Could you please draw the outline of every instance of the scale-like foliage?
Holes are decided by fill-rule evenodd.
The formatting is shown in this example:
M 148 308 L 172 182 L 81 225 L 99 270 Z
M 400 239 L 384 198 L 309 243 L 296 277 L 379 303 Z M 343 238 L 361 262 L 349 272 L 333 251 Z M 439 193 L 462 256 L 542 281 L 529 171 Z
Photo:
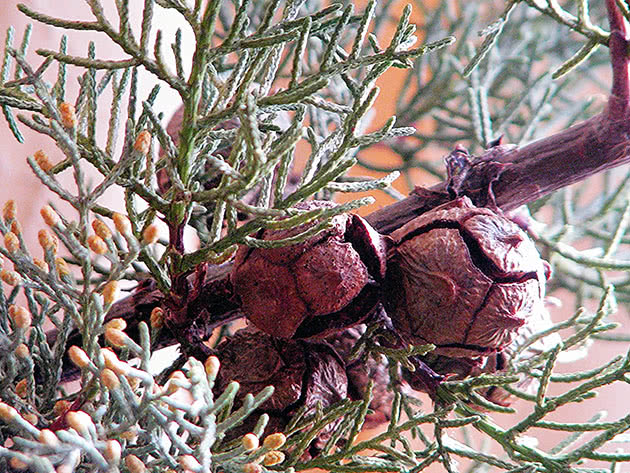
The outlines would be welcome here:
M 5 242 L 0 252 L 8 261 L 0 273 L 6 289 L 0 296 L 0 469 L 25 466 L 37 472 L 170 470 L 249 472 L 319 468 L 329 471 L 420 471 L 436 462 L 454 472 L 460 458 L 474 471 L 585 471 L 594 464 L 613 472 L 630 454 L 605 447 L 630 428 L 630 416 L 605 422 L 596 412 L 588 423 L 553 422 L 546 417 L 560 408 L 576 409 L 605 385 L 628 382 L 630 354 L 621 355 L 596 369 L 556 375 L 555 364 L 606 340 L 630 341 L 610 319 L 617 307 L 630 299 L 627 227 L 630 223 L 629 176 L 610 171 L 591 179 L 603 189 L 596 196 L 582 195 L 582 188 L 564 190 L 528 206 L 533 215 L 548 223 L 531 232 L 555 267 L 550 292 L 569 289 L 575 296 L 575 315 L 522 342 L 503 371 L 442 383 L 434 405 L 421 403 L 395 383 L 390 423 L 382 433 L 356 441 L 369 409 L 372 386 L 361 399 L 296 414 L 282 436 L 259 445 L 249 436 L 227 442 L 230 430 L 255 411 L 273 392 L 271 387 L 233 407 L 239 386 L 232 382 L 221 394 L 212 391 L 218 368 L 216 358 L 176 360 L 170 380 L 149 370 L 150 356 L 163 342 L 159 309 L 127 335 L 119 318 L 103 324 L 121 283 L 152 279 L 163 294 L 178 294 L 188 273 L 205 261 L 218 265 L 232 257 L 237 244 L 264 247 L 300 242 L 327 228 L 330 218 L 373 201 L 364 197 L 326 209 L 299 211 L 293 206 L 312 197 L 331 200 L 339 193 L 379 190 L 401 197 L 390 185 L 401 174 L 411 190 L 419 173 L 443 179 L 442 157 L 458 143 L 478 153 L 499 138 L 518 145 L 568 126 L 590 113 L 590 104 L 580 92 L 583 85 L 608 87 L 599 77 L 608 40 L 603 11 L 590 12 L 586 0 L 563 8 L 554 1 L 510 1 L 493 10 L 490 4 L 439 1 L 434 9 L 416 1 L 423 19 L 418 28 L 411 21 L 411 6 L 396 12 L 393 2 L 372 0 L 360 8 L 311 0 L 229 1 L 144 0 L 141 18 L 130 18 L 129 0 L 115 0 L 116 18 L 106 16 L 102 0 L 85 0 L 94 17 L 87 21 L 51 17 L 20 4 L 18 8 L 35 21 L 86 36 L 103 33 L 126 54 L 120 61 L 100 58 L 90 42 L 84 57 L 69 55 L 65 36 L 57 50 L 37 49 L 40 60 L 27 59 L 30 28 L 19 45 L 11 28 L 7 33 L 0 79 L 0 107 L 15 138 L 22 142 L 24 126 L 50 137 L 63 153 L 63 162 L 52 163 L 43 151 L 27 159 L 42 184 L 75 210 L 62 216 L 52 204 L 41 211 L 48 228 L 38 233 L 43 259 L 26 248 L 13 201 L 6 203 L 0 227 Z M 395 113 L 380 129 L 365 132 L 384 74 L 392 67 L 407 70 Z M 358 341 L 353 356 L 387 357 L 393 378 L 411 356 L 425 354 L 426 346 L 394 351 L 373 343 L 374 325 Z M 196 37 L 191 64 L 185 64 L 181 31 L 167 39 L 153 20 L 157 8 L 181 17 Z M 181 126 L 176 134 L 166 131 L 159 87 L 170 87 L 181 97 Z M 71 393 L 63 382 L 68 366 L 66 352 L 74 330 L 80 331 L 80 345 L 68 353 L 81 372 L 80 391 Z M 319 223 L 289 239 L 271 242 L 254 237 L 262 229 L 294 228 L 317 219 Z M 528 442 L 539 428 L 567 433 L 552 450 L 544 452 Z M 107 207 L 102 196 L 111 188 L 123 188 L 126 217 Z M 369 157 L 374 145 L 387 147 L 399 159 L 395 165 L 375 164 Z M 497 386 L 519 399 L 515 408 L 492 402 L 484 393 Z M 338 427 L 316 456 L 305 455 L 313 439 L 335 422 Z M 150 72 L 157 85 L 146 98 L 137 95 L 139 69 Z M 533 355 L 528 347 L 545 336 L 560 339 L 564 341 Z M 68 72 L 79 71 L 80 89 L 76 97 L 67 96 Z M 519 411 L 510 428 L 498 427 L 491 415 Z M 193 228 L 202 246 L 192 251 L 182 238 L 185 227 Z M 361 168 L 384 173 L 380 179 L 351 177 L 347 171 Z M 156 237 L 155 220 L 167 222 L 168 239 Z M 252 432 L 261 437 L 269 418 L 262 414 Z M 75 186 L 64 186 L 58 175 L 72 171 Z M 536 392 L 523 390 L 522 381 L 536 378 Z M 84 175 L 88 165 L 100 176 L 93 184 Z M 49 68 L 57 68 L 54 84 L 43 80 Z M 552 383 L 563 385 L 562 395 L 547 394 Z M 110 110 L 107 124 L 96 118 L 101 108 Z M 481 439 L 492 439 L 500 448 L 489 449 Z M 218 339 L 229 333 L 229 325 L 221 326 Z M 107 130 L 102 143 L 95 130 Z M 118 355 L 103 347 L 108 344 L 118 348 Z M 575 241 L 591 249 L 577 251 Z M 618 2 L 627 17 L 627 4 Z

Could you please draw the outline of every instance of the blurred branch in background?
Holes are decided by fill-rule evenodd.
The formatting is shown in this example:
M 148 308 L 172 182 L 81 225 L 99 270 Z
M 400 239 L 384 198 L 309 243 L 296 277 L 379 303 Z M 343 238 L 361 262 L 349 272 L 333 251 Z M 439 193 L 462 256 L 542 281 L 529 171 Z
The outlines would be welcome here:
M 331 230 L 331 219 L 374 201 L 356 193 L 378 190 L 400 200 L 417 186 L 450 179 L 442 160 L 458 145 L 479 156 L 503 142 L 524 146 L 595 115 L 603 105 L 594 94 L 608 93 L 609 36 L 604 5 L 531 1 L 481 4 L 453 1 L 403 7 L 391 1 L 352 5 L 292 0 L 286 2 L 146 0 L 136 18 L 128 1 L 85 0 L 92 17 L 88 20 L 50 16 L 23 4 L 18 8 L 32 20 L 88 38 L 104 34 L 124 57 L 100 58 L 92 41 L 83 55 L 69 49 L 67 38 L 29 54 L 29 33 L 7 32 L 0 81 L 0 102 L 8 127 L 19 142 L 26 128 L 51 138 L 64 157 L 56 163 L 42 150 L 27 159 L 30 167 L 54 200 L 41 211 L 47 227 L 37 234 L 43 258 L 25 244 L 24 235 L 37 229 L 21 228 L 14 200 L 5 205 L 1 223 L 4 292 L 0 293 L 0 468 L 64 473 L 74 471 L 299 471 L 315 467 L 331 471 L 459 471 L 458 460 L 469 471 L 612 471 L 630 455 L 615 448 L 630 427 L 628 414 L 606 422 L 596 406 L 583 419 L 557 420 L 557 411 L 579 412 L 602 387 L 626 385 L 630 364 L 627 353 L 585 369 L 581 361 L 562 374 L 556 364 L 595 357 L 596 348 L 611 340 L 628 342 L 630 334 L 614 320 L 616 310 L 628 311 L 628 171 L 606 170 L 583 183 L 534 201 L 514 213 L 555 268 L 547 293 L 575 306 L 574 315 L 562 321 L 556 315 L 523 333 L 505 351 L 484 359 L 483 366 L 433 355 L 427 346 L 391 348 L 381 320 L 370 319 L 345 354 L 339 345 L 291 340 L 256 348 L 253 363 L 281 360 L 266 371 L 278 374 L 275 394 L 287 388 L 281 381 L 299 377 L 300 389 L 269 410 L 273 390 L 263 381 L 223 383 L 215 353 L 223 340 L 235 340 L 233 320 L 243 317 L 227 276 L 237 244 L 259 249 L 306 242 Z M 402 375 L 417 357 L 435 369 L 446 364 L 450 374 L 430 400 L 408 390 Z M 182 353 L 162 374 L 150 367 L 154 350 L 178 342 Z M 380 117 L 378 95 L 394 80 L 401 80 L 391 117 Z M 183 20 L 186 28 L 167 38 L 153 18 L 162 10 Z M 355 393 L 337 391 L 332 370 L 350 378 L 353 363 L 362 362 Z M 170 127 L 163 116 L 173 108 L 160 101 L 161 89 L 169 88 L 181 99 L 181 110 Z M 358 434 L 380 408 L 385 430 L 365 438 Z M 102 197 L 114 188 L 123 189 L 124 216 Z M 562 432 L 552 447 L 534 444 L 541 429 Z M 314 210 L 297 205 L 311 199 L 342 202 L 348 192 L 353 200 Z M 156 86 L 145 97 L 138 93 L 140 71 L 148 72 Z M 80 386 L 66 385 L 70 359 L 81 371 Z M 80 89 L 74 98 L 67 91 L 70 71 L 78 71 Z M 116 302 L 121 284 L 141 281 L 129 297 Z M 193 58 L 183 50 L 182 35 L 194 36 Z M 262 239 L 263 231 L 289 231 L 278 240 Z M 627 4 L 618 2 L 621 13 L 628 18 Z M 379 380 L 370 369 L 388 373 Z

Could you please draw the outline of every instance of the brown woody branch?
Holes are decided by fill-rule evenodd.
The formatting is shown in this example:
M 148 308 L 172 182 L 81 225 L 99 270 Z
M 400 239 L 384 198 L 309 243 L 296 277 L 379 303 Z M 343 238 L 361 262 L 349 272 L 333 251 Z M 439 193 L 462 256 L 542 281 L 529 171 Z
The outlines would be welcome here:
M 405 199 L 376 211 L 367 217 L 368 222 L 381 233 L 388 234 L 419 215 L 458 196 L 467 195 L 477 206 L 496 206 L 507 211 L 540 198 L 556 190 L 582 180 L 601 171 L 630 162 L 630 81 L 628 71 L 628 42 L 623 18 L 613 0 L 606 0 L 611 31 L 609 43 L 613 75 L 611 94 L 605 112 L 563 131 L 520 148 L 499 145 L 489 149 L 479 157 L 470 156 L 464 149 L 456 148 L 447 158 L 448 180 L 430 188 L 417 188 Z M 121 317 L 127 320 L 131 336 L 140 321 L 148 322 L 151 306 L 166 306 L 171 316 L 167 323 L 170 331 L 161 334 L 159 345 L 166 345 L 180 342 L 184 351 L 192 354 L 200 348 L 197 342 L 209 337 L 213 328 L 240 316 L 239 303 L 233 294 L 229 277 L 231 266 L 230 262 L 221 266 L 201 265 L 197 272 L 190 275 L 183 294 L 162 295 L 155 286 L 143 286 L 135 293 L 117 303 L 105 319 Z M 69 344 L 81 343 L 76 335 Z
M 495 205 L 506 211 L 538 199 L 558 189 L 580 181 L 596 173 L 627 163 L 630 159 L 630 130 L 628 54 L 628 41 L 623 17 L 615 4 L 615 0 L 606 0 L 611 33 L 609 43 L 613 76 L 611 93 L 605 112 L 561 132 L 519 148 L 498 146 L 490 149 L 477 159 L 466 155 L 466 169 L 459 169 L 456 182 L 452 178 L 429 189 L 417 188 L 409 197 L 375 212 L 367 217 L 368 222 L 382 233 L 388 234 L 416 216 L 452 199 L 454 190 L 459 195 L 468 195 L 478 206 Z M 465 153 L 461 150 L 455 150 L 451 155 Z

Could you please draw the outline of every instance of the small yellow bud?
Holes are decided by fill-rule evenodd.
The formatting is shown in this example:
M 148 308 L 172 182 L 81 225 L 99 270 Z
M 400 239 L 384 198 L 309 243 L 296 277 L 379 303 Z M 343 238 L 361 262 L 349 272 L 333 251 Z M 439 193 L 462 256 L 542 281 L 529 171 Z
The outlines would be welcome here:
M 104 360 L 105 366 L 110 369 L 114 372 L 119 375 L 124 375 L 128 373 L 130 367 L 124 362 L 118 359 L 117 355 L 109 348 L 104 348 L 100 350 Z
M 128 342 L 128 337 L 123 331 L 112 328 L 106 328 L 104 334 L 107 341 L 113 346 L 118 348 L 122 348 L 126 346 Z
M 9 306 L 9 314 L 16 328 L 23 329 L 29 328 L 32 322 L 32 318 L 30 313 L 25 307 L 14 305 Z
M 103 455 L 109 464 L 116 465 L 120 462 L 121 456 L 122 448 L 119 442 L 115 440 L 107 440 L 103 454 Z
M 268 466 L 272 466 L 284 462 L 285 458 L 285 454 L 282 452 L 274 450 L 266 453 L 263 459 L 263 465 Z
M 262 468 L 259 464 L 251 462 L 244 465 L 243 464 L 242 472 L 245 473 L 262 473 Z
M 119 286 L 118 281 L 110 281 L 104 286 L 102 293 L 105 304 L 108 305 L 112 304 L 116 300 L 118 293 Z
M 30 353 L 29 349 L 27 345 L 23 343 L 21 343 L 15 348 L 15 352 L 14 352 L 16 356 L 17 357 L 21 359 L 25 359 L 29 357 Z
M 101 348 L 100 352 L 103 357 L 104 361 L 106 367 L 111 369 L 114 364 L 121 363 L 121 362 L 111 348 L 105 347 L 107 348 Z
M 127 326 L 127 324 L 125 320 L 121 318 L 114 318 L 109 321 L 105 324 L 105 328 L 113 328 L 119 330 L 124 330 Z
M 70 401 L 64 400 L 59 400 L 54 404 L 53 408 L 53 412 L 54 412 L 56 416 L 60 416 L 64 414 L 70 409 L 71 405 Z
M 33 263 L 40 269 L 45 272 L 48 272 L 49 269 L 47 263 L 44 261 L 38 258 L 33 258 Z
M 246 452 L 247 451 L 251 451 L 257 449 L 259 446 L 259 440 L 257 436 L 252 433 L 249 433 L 242 437 L 242 444 Z
M 94 231 L 98 236 L 104 240 L 111 239 L 112 233 L 108 226 L 101 220 L 95 219 L 92 223 L 92 227 Z
M 132 454 L 126 456 L 124 462 L 126 466 L 130 473 L 145 473 L 147 470 L 145 464 L 136 456 Z
M 35 152 L 33 157 L 35 162 L 36 162 L 40 169 L 46 173 L 48 173 L 54 166 L 50 161 L 48 156 L 41 150 Z
M 9 461 L 9 465 L 15 470 L 22 471 L 27 469 L 28 465 L 22 461 L 15 457 L 12 457 Z
M 59 445 L 59 440 L 54 432 L 50 430 L 46 429 L 42 429 L 39 434 L 38 438 L 41 443 L 50 446 L 55 446 Z
M 18 238 L 13 232 L 9 232 L 4 235 L 4 244 L 8 252 L 13 254 L 18 252 L 20 248 L 20 243 Z
M 100 377 L 102 382 L 104 386 L 111 390 L 116 389 L 120 386 L 120 382 L 117 375 L 112 369 L 106 368 L 101 373 Z
M 131 223 L 128 217 L 122 214 L 118 213 L 114 213 L 112 219 L 113 217 L 114 224 L 117 231 L 121 234 L 126 235 L 131 234 L 132 226 L 131 228 Z
M 86 434 L 89 432 L 89 428 L 94 425 L 91 418 L 87 413 L 83 411 L 71 411 L 66 414 L 65 419 L 68 425 L 76 431 L 81 434 Z
M 40 210 L 40 214 L 47 225 L 54 226 L 60 223 L 60 217 L 50 205 L 46 205 Z
M 21 379 L 16 385 L 15 389 L 15 393 L 21 398 L 26 398 L 28 394 L 28 383 L 26 379 Z
M 8 221 L 10 220 L 14 220 L 16 217 L 17 211 L 17 207 L 15 201 L 11 199 L 6 202 L 3 208 L 3 218 Z
M 168 382 L 165 387 L 167 395 L 173 394 L 179 389 L 180 389 L 176 382 L 177 381 L 183 382 L 187 382 L 188 380 L 182 371 L 178 370 L 173 372 L 170 377 Z
M 64 127 L 68 128 L 72 128 L 76 127 L 77 123 L 76 112 L 75 108 L 71 103 L 64 102 L 59 105 L 59 109 L 61 121 Z
M 10 230 L 11 228 L 11 233 L 18 235 L 22 234 L 22 229 L 21 225 L 17 220 L 13 220 L 11 223 Z
M 58 243 L 56 238 L 51 232 L 46 229 L 41 229 L 38 233 L 38 240 L 41 247 L 46 251 L 51 251 L 54 253 L 56 253 L 58 247 Z
M 194 456 L 190 455 L 183 455 L 178 458 L 178 462 L 181 467 L 186 470 L 197 471 L 201 468 L 201 464 L 196 460 Z
M 21 279 L 20 275 L 16 272 L 11 270 L 2 269 L 0 272 L 0 279 L 8 285 L 15 286 L 21 283 Z
M 137 440 L 138 436 L 137 430 L 134 426 L 128 430 L 121 433 L 120 436 L 123 439 L 133 443 Z
M 158 240 L 159 234 L 159 230 L 157 225 L 151 223 L 143 232 L 143 243 L 146 245 L 150 244 L 154 244 Z
M 149 153 L 151 142 L 152 137 L 149 131 L 143 129 L 138 135 L 134 145 L 134 150 L 146 156 Z
M 164 323 L 164 311 L 161 307 L 156 307 L 152 309 L 150 316 L 150 326 L 154 329 L 159 329 L 163 327 Z
M 28 422 L 33 425 L 36 425 L 38 422 L 38 418 L 36 414 L 32 413 L 27 413 L 23 415 L 23 418 Z
M 263 446 L 271 450 L 275 450 L 283 446 L 286 442 L 286 436 L 282 433 L 276 433 L 269 435 L 264 439 Z
M 220 368 L 220 363 L 219 359 L 215 356 L 209 356 L 204 364 L 205 370 L 207 375 L 212 378 L 216 378 L 217 375 Z
M 12 407 L 5 403 L 0 402 L 0 419 L 6 422 L 11 422 L 19 416 L 18 412 Z
M 126 376 L 127 381 L 132 391 L 136 391 L 139 388 L 140 384 L 140 380 L 136 377 Z
M 71 271 L 69 266 L 67 262 L 62 258 L 58 257 L 59 258 L 55 258 L 55 264 L 57 269 L 57 273 L 60 278 L 68 277 L 71 275 Z
M 97 235 L 90 235 L 87 240 L 89 248 L 95 253 L 99 255 L 107 254 L 108 248 L 105 242 L 102 238 Z
M 68 354 L 71 360 L 78 368 L 83 369 L 90 364 L 90 359 L 83 349 L 77 346 L 71 346 L 68 350 Z
M 170 376 L 169 379 L 175 381 L 187 382 L 188 380 L 187 376 L 180 370 L 176 370 L 178 371 L 174 371 Z

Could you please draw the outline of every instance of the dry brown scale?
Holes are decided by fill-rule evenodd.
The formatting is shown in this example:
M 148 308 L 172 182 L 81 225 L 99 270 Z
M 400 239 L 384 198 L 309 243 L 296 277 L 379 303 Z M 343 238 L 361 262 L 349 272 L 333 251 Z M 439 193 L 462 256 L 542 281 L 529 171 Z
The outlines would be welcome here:
M 219 345 L 217 352 L 221 365 L 214 390 L 219 395 L 231 381 L 238 381 L 240 385 L 235 402 L 235 407 L 239 408 L 246 393 L 257 394 L 268 386 L 274 386 L 274 394 L 240 425 L 227 432 L 229 439 L 237 438 L 253 430 L 260 414 L 265 413 L 269 415 L 269 421 L 265 430 L 266 434 L 284 431 L 288 423 L 298 410 L 303 409 L 305 415 L 314 414 L 318 402 L 324 410 L 348 396 L 348 383 L 344 361 L 328 343 L 299 340 L 283 340 L 255 329 L 248 328 L 240 330 Z M 315 455 L 339 423 L 340 419 L 327 426 L 309 448 L 310 454 Z
M 355 318 L 349 317 L 344 308 L 353 304 L 374 272 L 378 282 L 383 278 L 385 246 L 389 246 L 386 275 L 380 295 L 392 323 L 392 329 L 401 341 L 393 348 L 403 348 L 408 344 L 434 344 L 441 370 L 439 374 L 421 358 L 413 358 L 417 372 L 407 377 L 413 387 L 434 395 L 443 375 L 462 374 L 462 367 L 470 366 L 468 374 L 491 369 L 492 363 L 485 363 L 487 355 L 496 355 L 516 339 L 518 331 L 530 318 L 538 319 L 544 311 L 543 303 L 545 282 L 549 274 L 549 267 L 540 257 L 533 243 L 521 229 L 497 210 L 476 207 L 465 197 L 454 200 L 416 218 L 386 238 L 378 238 L 376 232 L 370 229 L 348 236 L 348 228 L 356 216 L 344 215 L 334 218 L 331 230 L 298 245 L 274 249 L 253 249 L 243 246 L 236 255 L 232 276 L 235 293 L 241 298 L 243 311 L 250 322 L 269 335 L 279 338 L 299 339 L 303 333 L 319 338 L 331 333 L 330 327 L 318 319 L 337 321 L 337 330 L 346 329 L 336 337 L 335 347 L 348 353 L 347 341 L 353 326 L 366 320 L 377 323 L 377 305 Z M 289 231 L 267 231 L 258 236 L 267 240 L 286 238 L 307 229 L 299 228 Z M 389 378 L 375 379 L 378 392 L 386 391 Z M 300 206 L 305 210 L 333 205 L 323 201 Z M 384 411 L 392 407 L 390 397 L 378 407 Z M 355 370 L 369 371 L 371 367 L 354 365 Z M 360 255 L 354 247 L 363 247 Z M 253 365 L 242 359 L 245 366 Z M 363 392 L 367 382 L 358 390 Z
M 344 399 L 363 400 L 370 380 L 374 383 L 371 402 L 364 423 L 364 428 L 374 428 L 390 420 L 392 402 L 395 395 L 389 386 L 390 380 L 388 363 L 384 357 L 350 360 L 350 352 L 365 330 L 364 324 L 340 332 L 324 340 L 313 341 L 277 338 L 254 328 L 241 329 L 218 346 L 217 353 L 221 366 L 214 389 L 218 396 L 233 379 L 239 382 L 240 388 L 236 396 L 235 407 L 239 407 L 245 395 L 249 393 L 255 395 L 268 386 L 274 386 L 274 394 L 239 426 L 227 432 L 228 440 L 237 438 L 253 430 L 260 414 L 265 413 L 270 417 L 264 433 L 283 432 L 297 411 L 302 409 L 304 417 L 314 414 L 318 403 L 325 409 Z M 341 417 L 325 427 L 308 448 L 307 457 L 316 456 L 342 421 Z M 398 389 L 407 390 L 407 384 L 400 379 Z
M 256 249 L 241 246 L 235 257 L 231 278 L 236 295 L 240 298 L 242 309 L 249 321 L 262 330 L 274 336 L 285 338 L 307 338 L 324 335 L 346 327 L 339 326 L 340 321 L 346 320 L 346 325 L 350 326 L 362 321 L 339 312 L 358 298 L 362 301 L 373 300 L 373 307 L 378 301 L 378 285 L 385 275 L 386 251 L 384 240 L 359 215 L 344 214 L 332 217 L 331 228 L 302 243 L 278 248 Z M 264 231 L 257 238 L 270 241 L 288 238 L 308 230 L 316 221 L 287 230 Z M 306 211 L 333 208 L 334 203 L 322 201 L 312 201 L 299 204 L 294 208 Z M 369 315 L 370 309 L 363 316 Z
M 528 318 L 542 312 L 546 281 L 550 274 L 549 265 L 541 259 L 535 246 L 526 234 L 514 223 L 497 211 L 475 207 L 466 196 L 443 205 L 416 218 L 391 234 L 393 245 L 388 260 L 385 305 L 394 325 L 407 340 L 416 345 L 430 343 L 436 346 L 435 353 L 453 357 L 469 357 L 493 353 L 508 345 Z
M 516 354 L 518 349 L 526 343 L 531 336 L 551 327 L 552 323 L 549 312 L 544 309 L 525 320 L 525 324 L 517 331 L 514 339 L 502 349 L 487 356 L 456 358 L 437 354 L 433 352 L 424 357 L 424 361 L 437 373 L 445 376 L 450 380 L 461 380 L 471 376 L 475 376 L 483 374 L 500 374 L 508 369 Z M 542 338 L 531 344 L 518 353 L 518 359 L 523 362 L 551 349 L 561 341 L 559 334 L 555 333 Z M 508 407 L 513 400 L 513 396 L 505 389 L 499 386 L 491 386 L 475 391 L 480 395 L 495 404 Z M 512 386 L 523 392 L 532 394 L 539 384 L 537 378 L 523 377 Z M 403 370 L 403 378 L 411 378 L 412 374 Z
M 167 332 L 161 338 L 163 342 L 181 343 L 183 352 L 203 356 L 208 351 L 199 347 L 214 328 L 239 316 L 249 317 L 253 324 L 266 332 L 241 332 L 219 346 L 217 354 L 224 362 L 221 376 L 241 382 L 244 393 L 266 383 L 277 385 L 276 399 L 269 402 L 285 417 L 298 404 L 317 398 L 332 402 L 348 394 L 343 360 L 327 342 L 303 340 L 339 334 L 362 322 L 378 322 L 379 301 L 385 304 L 401 342 L 436 344 L 436 352 L 424 358 L 436 371 L 417 359 L 420 375 L 411 378 L 412 384 L 432 393 L 446 374 L 460 376 L 503 369 L 514 347 L 545 315 L 542 305 L 546 268 L 527 236 L 500 213 L 510 210 L 603 170 L 629 162 L 630 119 L 627 41 L 623 17 L 612 0 L 606 0 L 612 33 L 609 42 L 614 81 L 608 106 L 603 113 L 564 131 L 521 148 L 495 145 L 478 158 L 457 147 L 447 158 L 448 180 L 430 189 L 418 188 L 406 199 L 377 211 L 364 220 L 352 215 L 336 217 L 331 230 L 304 243 L 280 250 L 240 249 L 235 262 L 219 266 L 204 264 L 191 274 L 180 275 L 171 294 L 161 295 L 147 285 L 115 306 L 115 316 L 125 318 L 130 328 L 149 317 L 142 302 L 164 306 Z M 280 366 L 302 374 L 301 384 L 274 377 Z M 383 240 L 375 232 L 389 236 L 387 275 L 383 282 Z M 494 388 L 483 394 L 496 402 L 507 402 L 505 394 Z M 258 238 L 275 239 L 287 237 L 292 232 L 263 232 Z M 342 353 L 346 343 L 332 341 Z M 236 354 L 244 350 L 252 353 L 248 358 Z M 374 410 L 386 411 L 387 403 Z M 171 234 L 177 236 L 180 229 L 172 229 Z M 273 359 L 273 368 L 265 365 Z

